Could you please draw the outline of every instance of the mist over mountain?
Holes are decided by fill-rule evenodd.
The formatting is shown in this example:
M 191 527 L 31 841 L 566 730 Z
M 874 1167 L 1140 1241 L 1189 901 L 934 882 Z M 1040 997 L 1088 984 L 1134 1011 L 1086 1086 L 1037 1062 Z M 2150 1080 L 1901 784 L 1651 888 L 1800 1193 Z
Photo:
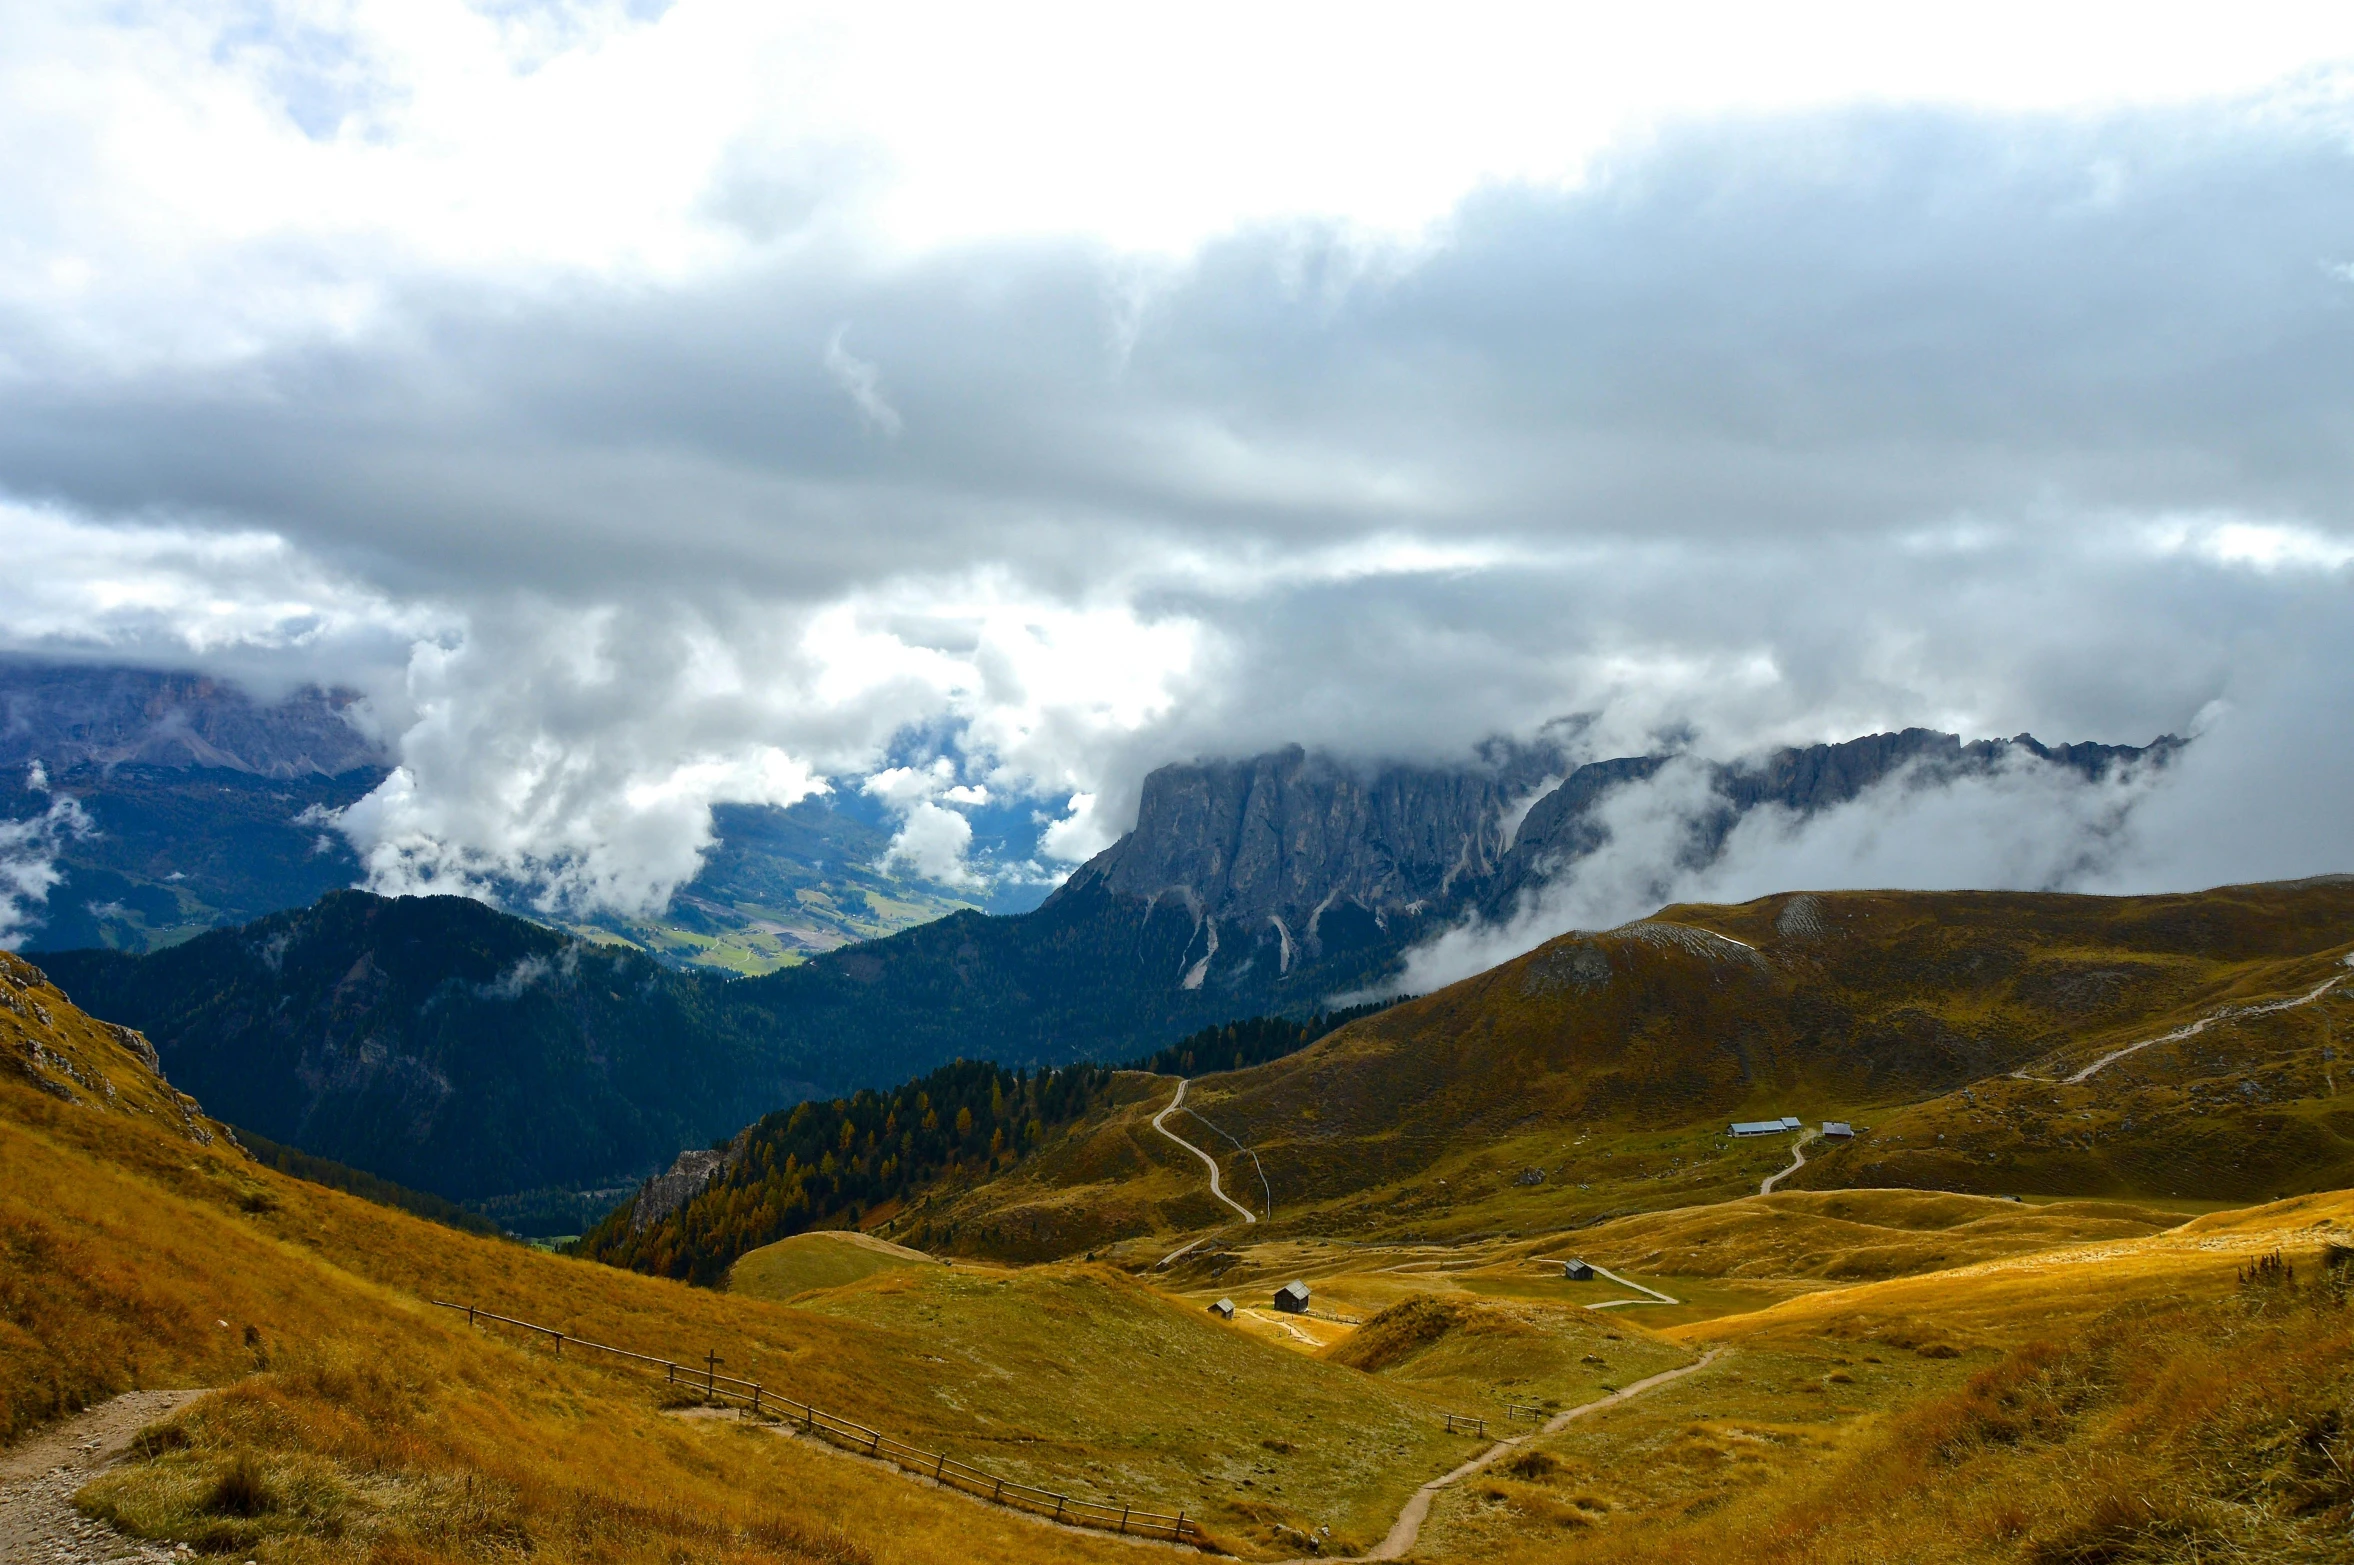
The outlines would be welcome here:
M 398 756 L 372 732 L 368 703 L 355 691 L 305 685 L 269 701 L 233 681 L 182 671 L 0 658 L 0 936 L 33 952 L 98 947 L 144 952 L 279 911 L 307 907 L 328 891 L 364 883 L 369 872 L 344 825 L 345 813 L 384 785 Z M 851 786 L 785 806 L 718 805 L 700 872 L 650 916 L 599 912 L 551 921 L 624 939 L 671 965 L 755 974 L 969 907 L 1025 908 L 1044 892 L 992 881 L 948 885 L 892 864 L 893 824 L 882 806 Z M 508 887 L 507 907 L 551 922 L 527 901 L 528 887 Z

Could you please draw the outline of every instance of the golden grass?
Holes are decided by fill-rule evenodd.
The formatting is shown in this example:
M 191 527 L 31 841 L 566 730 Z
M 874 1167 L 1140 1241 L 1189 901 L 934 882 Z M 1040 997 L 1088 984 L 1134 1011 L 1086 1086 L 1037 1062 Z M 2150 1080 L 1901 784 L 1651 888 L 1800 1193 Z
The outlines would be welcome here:
M 1844 1359 L 1840 1345 L 1781 1344 L 1731 1355 L 1638 1416 L 1546 1445 L 1551 1469 L 1479 1488 L 1443 1504 L 1431 1539 L 1444 1557 L 1540 1561 L 1872 1565 L 1885 1561 L 2167 1562 L 2343 1560 L 2354 1498 L 2354 1313 L 2308 1269 L 2304 1288 L 2238 1287 L 2210 1299 L 2144 1301 L 2109 1310 L 2068 1340 L 2033 1339 L 1990 1363 Z M 1968 1365 L 1968 1379 L 1939 1391 L 1935 1380 Z
M 1083 1263 L 1010 1269 L 961 1262 L 951 1267 L 897 1267 L 797 1301 L 804 1312 L 863 1326 L 874 1360 L 921 1366 L 923 1398 L 942 1411 L 953 1453 L 1025 1482 L 1133 1497 L 1167 1513 L 1183 1508 L 1240 1547 L 1277 1546 L 1279 1528 L 1361 1546 L 1379 1539 L 1413 1488 L 1464 1455 L 1466 1442 L 1443 1432 L 1441 1404 L 1410 1383 L 1391 1383 L 1288 1352 L 1111 1268 Z
M 2354 1192 L 2333 1192 L 2194 1219 L 2174 1229 L 2146 1237 L 2062 1246 L 1920 1275 L 1801 1295 L 1756 1312 L 1670 1328 L 1666 1335 L 1687 1343 L 1830 1338 L 1895 1340 L 1927 1336 L 1956 1343 L 2006 1347 L 2085 1323 L 2109 1307 L 2134 1301 L 2218 1296 L 2234 1288 L 2236 1271 L 2252 1257 L 2278 1249 L 2307 1260 L 2354 1230 Z

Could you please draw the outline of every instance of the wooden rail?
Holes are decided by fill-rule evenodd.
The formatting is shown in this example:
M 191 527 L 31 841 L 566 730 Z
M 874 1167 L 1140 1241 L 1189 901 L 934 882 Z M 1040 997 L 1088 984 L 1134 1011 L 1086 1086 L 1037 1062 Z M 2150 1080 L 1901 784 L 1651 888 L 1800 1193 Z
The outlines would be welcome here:
M 742 1403 L 755 1417 L 770 1418 L 862 1455 L 885 1460 L 944 1485 L 1060 1522 L 1215 1548 L 1199 1523 L 1186 1516 L 1144 1511 L 1122 1503 L 1081 1499 L 1004 1479 L 939 1452 L 926 1451 L 864 1425 L 770 1390 L 760 1383 L 716 1373 L 715 1362 L 681 1363 L 576 1337 L 549 1327 L 464 1304 L 435 1300 L 434 1305 L 465 1313 L 471 1325 L 490 1320 L 550 1337 L 559 1357 L 566 1343 L 663 1370 L 667 1383 L 695 1390 L 713 1401 Z
M 1471 1433 L 1483 1438 L 1487 1437 L 1487 1421 L 1484 1417 L 1444 1413 L 1446 1432 L 1451 1433 Z
M 1544 1408 L 1530 1405 L 1507 1402 L 1505 1406 L 1507 1420 L 1524 1420 L 1537 1423 L 1543 1423 L 1552 1415 Z

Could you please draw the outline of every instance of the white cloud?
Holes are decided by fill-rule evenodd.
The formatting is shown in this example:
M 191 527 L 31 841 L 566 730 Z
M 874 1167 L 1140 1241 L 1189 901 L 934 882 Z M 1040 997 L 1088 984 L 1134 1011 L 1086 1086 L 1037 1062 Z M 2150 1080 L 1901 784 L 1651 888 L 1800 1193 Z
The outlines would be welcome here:
M 953 886 L 975 889 L 986 882 L 967 860 L 973 834 L 970 822 L 958 809 L 985 806 L 990 798 L 987 788 L 957 783 L 955 762 L 938 756 L 926 767 L 889 767 L 873 774 L 862 784 L 862 790 L 883 800 L 901 817 L 901 824 L 880 861 L 880 869 L 902 868 L 920 877 Z
M 981 883 L 965 859 L 973 836 L 970 822 L 960 813 L 927 800 L 910 806 L 882 861 L 882 867 L 902 867 L 917 876 L 947 885 L 969 887 Z
M 74 797 L 54 794 L 43 813 L 18 820 L 0 820 L 0 948 L 13 949 L 41 923 L 39 910 L 63 877 L 53 860 L 66 842 L 95 835 L 97 827 Z M 36 762 L 27 783 L 32 792 L 48 792 L 47 782 Z

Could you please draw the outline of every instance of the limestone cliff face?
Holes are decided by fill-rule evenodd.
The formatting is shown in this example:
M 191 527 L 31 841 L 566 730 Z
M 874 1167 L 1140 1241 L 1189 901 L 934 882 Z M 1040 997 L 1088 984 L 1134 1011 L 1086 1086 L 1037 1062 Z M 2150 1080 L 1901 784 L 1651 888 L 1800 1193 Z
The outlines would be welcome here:
M 1503 748 L 1473 765 L 1453 769 L 1399 765 L 1362 769 L 1294 747 L 1247 759 L 1166 766 L 1144 783 L 1136 829 L 1075 874 L 1059 897 L 1092 885 L 1132 897 L 1176 900 L 1196 919 L 1269 926 L 1285 944 L 1313 944 L 1323 918 L 1336 907 L 1353 907 L 1382 918 L 1432 909 L 1493 878 L 1508 849 L 1510 813 L 1559 761 L 1545 752 Z
M 1522 894 L 1567 871 L 1608 840 L 1597 809 L 1615 789 L 1649 780 L 1671 759 L 1660 754 L 1568 765 L 1556 750 L 1497 745 L 1463 766 L 1358 766 L 1293 747 L 1242 760 L 1185 763 L 1162 768 L 1145 780 L 1136 829 L 1074 874 L 1049 905 L 1100 891 L 1181 912 L 1196 928 L 1164 977 L 1191 989 L 1221 974 L 1280 978 L 1333 946 L 1336 922 L 1351 924 L 1339 943 L 1358 950 L 1413 939 L 1416 930 L 1476 909 L 1491 917 L 1507 917 Z M 1966 744 L 1952 734 L 1913 728 L 1705 767 L 1707 798 L 1689 824 L 1688 861 L 1706 862 L 1745 812 L 1769 804 L 1803 816 L 1843 804 L 1901 773 L 1932 782 L 1987 772 L 2026 756 L 2091 775 L 2141 759 L 2163 761 L 2180 742 L 2167 737 L 2146 748 L 2086 744 L 2046 747 L 2028 736 Z

